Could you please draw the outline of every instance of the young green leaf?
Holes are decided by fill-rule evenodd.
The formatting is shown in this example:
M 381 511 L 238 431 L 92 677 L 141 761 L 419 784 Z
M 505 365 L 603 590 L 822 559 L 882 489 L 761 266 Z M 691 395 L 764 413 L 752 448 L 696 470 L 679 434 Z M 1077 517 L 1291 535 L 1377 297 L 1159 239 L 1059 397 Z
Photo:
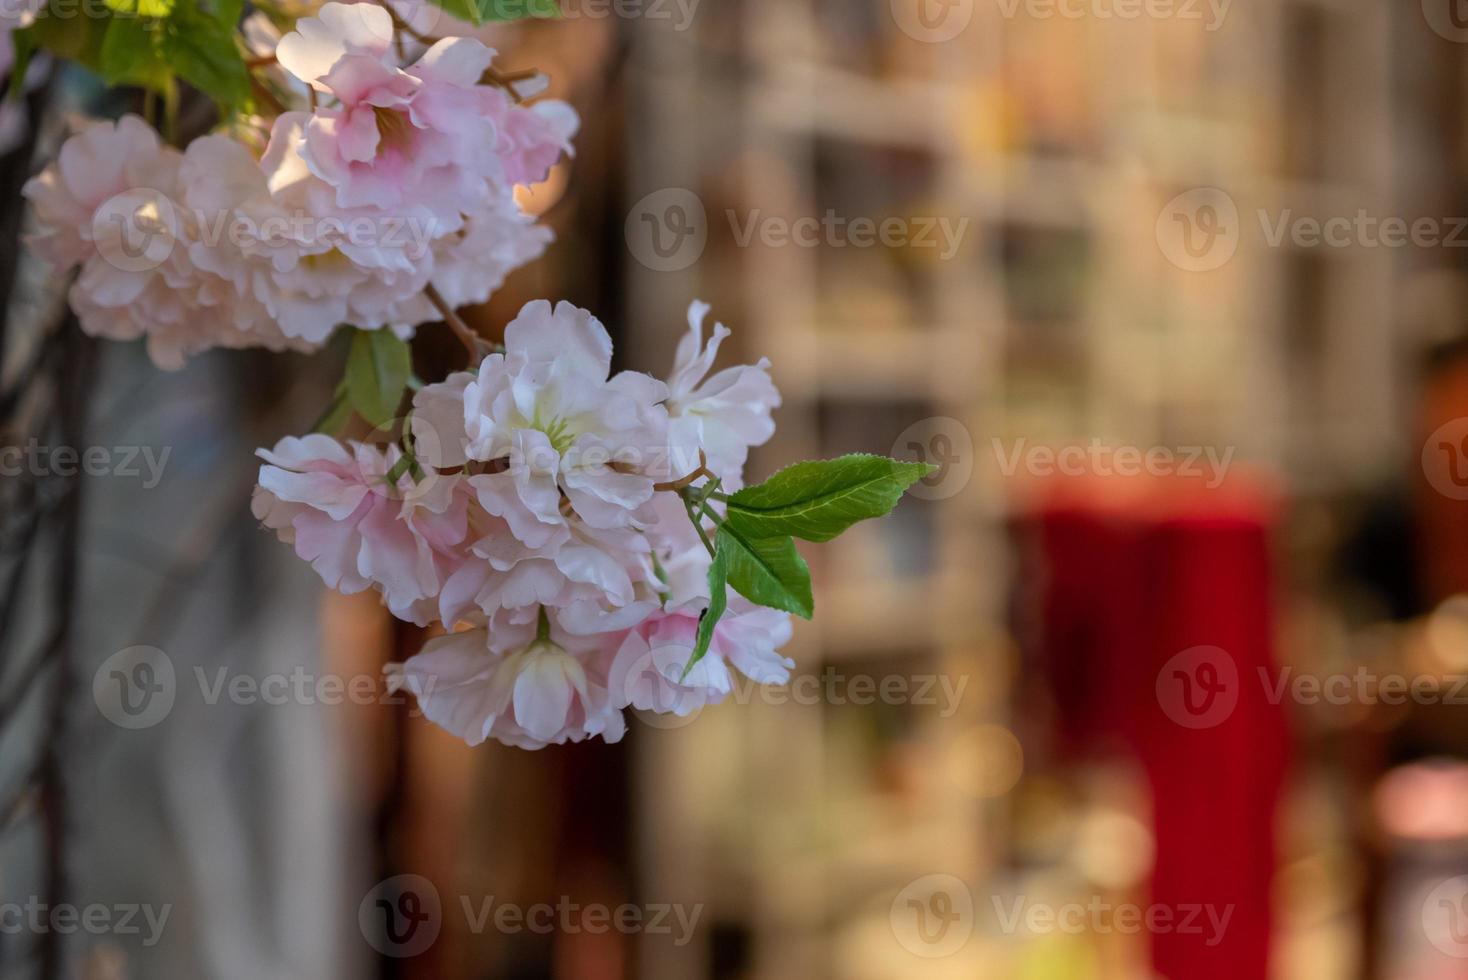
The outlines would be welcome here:
M 481 24 L 491 21 L 510 21 L 528 18 L 552 18 L 560 16 L 560 9 L 557 0 L 434 0 L 446 12 L 475 24 Z
M 858 521 L 882 516 L 893 510 L 905 489 L 934 469 L 929 464 L 898 461 L 874 455 L 856 454 L 833 460 L 801 462 L 782 470 L 763 483 L 732 494 L 727 506 L 728 522 L 748 537 L 794 536 L 813 542 L 827 542 Z
M 696 644 L 692 654 L 680 677 L 680 681 L 686 678 L 693 668 L 704 658 L 710 647 L 715 627 L 727 608 L 728 569 L 729 553 L 723 549 L 718 549 L 711 564 L 708 575 L 711 598 L 709 605 L 699 620 L 696 636 Z
M 101 71 L 101 52 L 107 30 L 111 23 L 111 19 L 92 16 L 78 16 L 74 8 L 67 10 L 64 0 L 52 0 L 47 8 L 41 11 L 36 21 L 22 32 L 28 37 L 26 43 L 38 50 L 44 50 L 61 59 L 71 61 L 94 71 Z
M 181 78 L 227 110 L 237 108 L 248 98 L 250 87 L 248 70 L 236 40 L 233 24 L 225 22 L 191 2 L 183 2 L 168 18 L 164 47 L 168 66 Z
M 159 18 L 168 16 L 173 10 L 176 4 L 176 0 L 104 0 L 106 7 L 119 14 L 123 18 Z
M 358 414 L 374 425 L 383 425 L 395 417 L 411 374 L 411 355 L 409 345 L 387 329 L 356 331 L 347 360 L 346 379 L 349 402 Z
M 100 67 L 104 80 L 110 85 L 131 85 L 161 91 L 172 77 L 163 48 L 164 30 L 158 21 L 145 20 L 135 16 L 115 17 L 109 24 L 101 47 Z
M 335 436 L 345 427 L 352 414 L 352 408 L 345 380 L 336 389 L 330 404 L 313 428 L 312 432 Z
M 716 555 L 726 555 L 728 583 L 738 592 L 755 603 L 794 613 L 808 619 L 813 616 L 814 604 L 809 568 L 796 549 L 791 537 L 749 537 L 726 522 L 719 527 L 716 540 Z

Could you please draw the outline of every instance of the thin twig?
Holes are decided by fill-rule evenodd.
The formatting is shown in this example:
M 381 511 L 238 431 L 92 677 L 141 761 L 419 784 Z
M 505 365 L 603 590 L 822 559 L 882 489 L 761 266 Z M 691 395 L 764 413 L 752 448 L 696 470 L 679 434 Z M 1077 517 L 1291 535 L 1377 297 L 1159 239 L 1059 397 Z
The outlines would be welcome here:
M 653 488 L 655 492 L 680 492 L 702 478 L 714 479 L 715 475 L 707 469 L 707 460 L 704 452 L 701 448 L 699 452 L 700 465 L 696 470 L 680 479 L 668 482 L 656 483 Z
M 452 308 L 437 289 L 430 283 L 424 288 L 424 295 L 435 308 L 468 351 L 471 366 L 478 363 L 484 352 L 481 347 L 482 340 L 459 316 Z

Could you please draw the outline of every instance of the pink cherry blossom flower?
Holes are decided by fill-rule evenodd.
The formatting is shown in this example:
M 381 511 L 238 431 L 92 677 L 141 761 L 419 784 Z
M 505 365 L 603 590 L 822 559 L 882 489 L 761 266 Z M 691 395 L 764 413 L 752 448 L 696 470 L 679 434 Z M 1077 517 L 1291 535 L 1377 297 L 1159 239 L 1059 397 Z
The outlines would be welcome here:
M 489 356 L 464 392 L 467 453 L 477 461 L 507 461 L 503 470 L 474 478 L 474 485 L 484 509 L 508 521 L 517 538 L 530 548 L 539 548 L 564 535 L 573 516 L 591 527 L 608 529 L 635 525 L 637 511 L 652 499 L 654 483 L 668 474 L 666 387 L 648 376 L 626 372 L 610 378 L 611 341 L 604 327 L 589 313 L 568 304 L 529 303 L 506 329 L 506 353 Z
M 395 615 L 426 625 L 433 620 L 439 589 L 461 559 L 460 547 L 467 534 L 468 495 L 458 477 L 431 475 L 418 484 L 406 473 L 393 486 L 385 479 L 402 453 L 362 443 L 343 444 L 320 434 L 281 440 L 274 449 L 258 451 L 264 461 L 252 506 L 255 515 L 315 569 L 328 586 L 350 595 L 376 587 Z
M 684 717 L 709 704 L 720 702 L 735 688 L 731 668 L 759 684 L 786 684 L 795 663 L 779 654 L 778 648 L 789 642 L 792 632 L 789 614 L 755 605 L 739 595 L 730 595 L 728 611 L 715 627 L 709 652 L 683 677 L 694 650 L 700 613 L 707 605 L 707 598 L 655 613 L 625 636 L 609 671 L 609 685 L 617 705 Z
M 625 732 L 624 716 L 613 704 L 606 686 L 605 664 L 619 637 L 615 634 L 584 638 L 564 631 L 553 615 L 543 614 L 542 625 L 497 623 L 429 640 L 421 653 L 389 669 L 390 686 L 413 692 L 428 719 L 475 746 L 490 738 L 528 750 L 600 736 L 609 742 L 618 742 Z
M 444 622 L 454 622 L 478 614 L 490 618 L 506 610 L 525 618 L 525 611 L 544 605 L 558 609 L 564 628 L 583 635 L 633 627 L 658 606 L 658 583 L 651 560 L 651 548 L 643 533 L 625 529 L 599 530 L 577 522 L 566 529 L 565 535 L 537 548 L 529 548 L 513 534 L 510 526 L 498 521 L 499 527 L 472 544 L 473 558 L 464 562 L 442 588 L 439 608 Z

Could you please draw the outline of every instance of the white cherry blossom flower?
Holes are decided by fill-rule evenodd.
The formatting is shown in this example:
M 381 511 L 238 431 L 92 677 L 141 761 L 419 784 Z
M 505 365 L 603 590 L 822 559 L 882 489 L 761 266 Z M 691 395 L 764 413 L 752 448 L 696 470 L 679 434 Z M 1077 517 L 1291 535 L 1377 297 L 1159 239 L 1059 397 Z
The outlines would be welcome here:
M 544 614 L 541 625 L 497 623 L 431 639 L 419 654 L 389 669 L 390 685 L 413 692 L 428 719 L 475 746 L 491 738 L 512 746 L 532 749 L 599 736 L 616 743 L 626 731 L 622 712 L 613 705 L 606 686 L 605 665 L 617 636 L 579 637 L 563 630 L 552 615 Z
M 733 366 L 708 377 L 722 341 L 730 335 L 730 330 L 717 322 L 706 346 L 703 340 L 703 324 L 710 307 L 696 300 L 688 311 L 689 332 L 680 340 L 670 380 L 667 406 L 671 421 L 673 445 L 700 446 L 707 456 L 709 468 L 719 476 L 727 489 L 742 487 L 742 472 L 750 448 L 766 443 L 774 433 L 773 410 L 781 405 L 781 396 L 770 378 L 768 359 L 762 359 L 755 365 Z

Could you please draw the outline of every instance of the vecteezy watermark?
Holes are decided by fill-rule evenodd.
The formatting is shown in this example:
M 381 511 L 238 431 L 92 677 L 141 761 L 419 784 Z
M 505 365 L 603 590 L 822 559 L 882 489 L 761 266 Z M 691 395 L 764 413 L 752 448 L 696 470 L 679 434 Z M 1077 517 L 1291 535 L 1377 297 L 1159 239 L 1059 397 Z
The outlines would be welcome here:
M 1230 195 L 1215 186 L 1194 189 L 1178 195 L 1165 204 L 1155 223 L 1155 236 L 1164 256 L 1174 265 L 1186 271 L 1202 272 L 1219 268 L 1228 262 L 1237 250 L 1241 234 L 1240 220 L 1237 206 Z
M 1279 705 L 1286 701 L 1306 707 L 1333 706 L 1468 705 L 1468 674 L 1406 674 L 1378 671 L 1362 664 L 1353 669 L 1323 673 L 1301 672 L 1290 666 L 1274 667 L 1259 665 L 1249 676 L 1249 683 L 1256 683 L 1264 704 Z M 1156 693 L 1163 711 L 1173 722 L 1191 729 L 1213 728 L 1231 717 L 1245 691 L 1245 680 L 1231 654 L 1217 646 L 1198 646 L 1182 651 L 1167 662 L 1156 677 Z
M 1156 695 L 1163 712 L 1175 723 L 1190 729 L 1202 729 L 1214 727 L 1230 717 L 1237 705 L 1240 694 L 1240 685 L 1236 662 L 1224 649 L 1214 646 L 1203 645 L 1184 650 L 1169 659 L 1159 672 L 1155 684 Z
M 1468 876 L 1460 876 L 1440 882 L 1428 894 L 1421 909 L 1421 920 L 1424 932 L 1431 944 L 1440 951 L 1455 958 L 1468 958 Z
M 918 421 L 907 427 L 894 442 L 890 455 L 896 459 L 930 464 L 938 467 L 907 490 L 910 495 L 925 500 L 947 499 L 961 492 L 971 481 L 975 457 L 970 430 L 958 420 L 950 417 L 933 417 Z
M 1009 20 L 1021 16 L 1038 20 L 1060 19 L 1101 21 L 1169 20 L 1176 21 L 1199 21 L 1206 32 L 1214 32 L 1222 27 L 1234 0 L 996 0 L 1002 16 Z
M 201 703 L 209 707 L 224 703 L 240 706 L 341 706 L 408 705 L 411 713 L 418 714 L 417 703 L 404 692 L 391 690 L 382 677 L 370 674 L 345 675 L 312 673 L 298 665 L 289 671 L 256 675 L 238 672 L 227 666 L 207 668 L 195 665 L 190 673 Z M 120 728 L 138 730 L 154 727 L 169 717 L 181 692 L 178 676 L 171 658 L 157 647 L 134 646 L 112 655 L 94 672 L 93 699 L 103 717 Z M 431 679 L 424 696 L 432 696 Z
M 0 902 L 0 936 L 37 935 L 49 934 L 68 935 L 83 933 L 94 936 L 141 936 L 141 946 L 151 948 L 160 941 L 172 909 L 172 904 L 157 906 L 144 903 L 90 904 L 80 906 L 67 903 L 49 904 L 32 895 L 25 903 Z
M 973 895 L 965 881 L 950 874 L 930 874 L 912 881 L 898 892 L 890 906 L 889 921 L 896 941 L 911 954 L 927 959 L 946 958 L 962 949 L 971 937 L 975 923 Z
M 793 218 L 766 214 L 757 208 L 742 216 L 735 209 L 727 209 L 726 214 L 736 246 L 747 248 L 755 241 L 768 248 L 798 247 L 803 248 L 898 248 L 937 249 L 939 259 L 947 261 L 956 255 L 972 222 L 969 217 L 928 216 L 849 217 L 829 208 L 820 216 L 801 216 Z
M 655 272 L 674 272 L 686 269 L 698 261 L 706 247 L 709 229 L 706 210 L 697 194 L 685 188 L 664 188 L 644 196 L 630 210 L 624 224 L 624 237 L 634 258 L 645 267 Z
M 414 262 L 428 255 L 436 236 L 436 220 L 417 215 L 389 215 L 321 216 L 302 211 L 277 211 L 258 218 L 235 208 L 211 212 L 201 209 L 184 210 L 167 195 L 153 188 L 133 188 L 111 197 L 98 208 L 92 219 L 93 240 L 102 259 L 123 272 L 142 273 L 160 268 L 181 244 L 199 243 L 212 249 L 226 243 L 247 254 L 263 254 L 279 250 L 297 251 L 302 258 L 325 255 L 340 247 L 360 249 L 379 248 L 399 252 Z
M 1439 427 L 1426 440 L 1421 451 L 1421 463 L 1424 474 L 1430 486 L 1445 497 L 1455 500 L 1468 500 L 1468 417 L 1451 419 Z
M 1362 207 L 1352 214 L 1318 215 L 1299 213 L 1289 207 L 1275 211 L 1260 207 L 1253 212 L 1259 228 L 1259 241 L 1271 249 L 1417 248 L 1423 249 L 1468 247 L 1468 217 L 1377 215 Z M 1156 222 L 1156 239 L 1164 255 L 1172 264 L 1186 271 L 1203 272 L 1222 267 L 1235 256 L 1246 227 L 1234 198 L 1217 187 L 1204 187 L 1181 193 L 1165 205 Z
M 1212 948 L 1221 942 L 1235 909 L 1233 904 L 1221 906 L 1210 903 L 1153 903 L 1146 905 L 1110 902 L 1098 895 L 1090 896 L 1088 900 L 1062 903 L 1035 902 L 1022 895 L 1007 899 L 995 895 L 991 899 L 999 928 L 1004 934 L 1013 935 L 1021 932 L 1037 935 L 1060 933 L 1073 935 L 1090 934 L 1171 934 L 1204 936 L 1204 945 Z
M 1431 29 L 1440 36 L 1450 41 L 1458 43 L 1468 43 L 1468 0 L 1421 0 L 1421 5 L 1424 16 Z
M 972 20 L 975 7 L 975 0 L 890 0 L 890 8 L 895 23 L 902 32 L 914 40 L 925 43 L 942 43 L 957 37 L 966 29 Z
M 700 0 L 559 0 L 559 19 L 568 20 L 584 19 L 595 20 L 617 19 L 655 22 L 668 21 L 675 32 L 684 32 L 692 26 Z
M 437 939 L 443 924 L 443 911 L 439 892 L 431 881 L 419 875 L 403 874 L 381 881 L 364 896 L 358 907 L 358 926 L 369 945 L 381 955 L 396 958 L 408 958 L 419 955 L 429 949 Z
M 957 255 L 972 223 L 972 218 L 929 215 L 872 217 L 847 215 L 830 208 L 820 215 L 771 215 L 758 208 L 745 212 L 727 208 L 725 216 L 733 242 L 739 249 L 758 244 L 768 248 L 893 248 L 937 250 L 939 258 L 947 261 Z M 661 272 L 682 271 L 697 262 L 707 245 L 710 229 L 707 210 L 697 194 L 685 188 L 666 188 L 643 196 L 630 210 L 624 224 L 624 236 L 633 258 L 650 270 Z
M 1207 489 L 1214 489 L 1224 482 L 1235 451 L 1234 447 L 1189 446 L 1167 447 L 1115 446 L 1093 437 L 1087 445 L 1074 444 L 1058 447 L 1030 443 L 1022 437 L 1007 448 L 1000 438 L 994 438 L 991 445 L 1002 476 L 1013 477 L 1022 470 L 1029 475 L 1043 477 L 1055 475 L 1070 476 L 1090 475 L 1132 477 L 1144 475 L 1203 479 Z
M 129 446 L 107 447 L 46 446 L 33 437 L 23 446 L 16 445 L 0 446 L 0 477 L 15 477 L 23 475 L 72 477 L 82 474 L 91 477 L 111 476 L 142 480 L 143 489 L 153 489 L 158 486 L 172 451 L 172 447 Z
M 742 706 L 757 703 L 773 706 L 870 706 L 876 704 L 936 709 L 938 717 L 946 720 L 957 713 L 969 682 L 968 675 L 935 674 L 888 674 L 846 673 L 829 664 L 818 674 L 798 674 L 786 685 L 764 685 L 731 671 L 729 676 L 730 692 L 720 698 L 700 689 L 683 688 L 678 684 L 689 650 L 682 648 L 655 648 L 642 655 L 622 676 L 622 694 L 633 705 L 634 714 L 649 727 L 672 730 L 693 723 L 708 704 L 729 701 Z
M 460 894 L 453 906 L 454 913 L 462 916 L 465 929 L 474 936 L 492 932 L 503 934 L 638 934 L 670 938 L 672 946 L 683 947 L 693 940 L 704 909 L 703 904 L 659 903 L 624 903 L 616 905 L 579 902 L 564 894 L 552 901 L 523 904 L 501 901 L 496 896 Z M 420 875 L 406 874 L 386 879 L 372 888 L 358 906 L 358 925 L 370 946 L 383 955 L 400 959 L 420 955 L 432 946 L 440 934 L 447 912 L 435 884 Z

